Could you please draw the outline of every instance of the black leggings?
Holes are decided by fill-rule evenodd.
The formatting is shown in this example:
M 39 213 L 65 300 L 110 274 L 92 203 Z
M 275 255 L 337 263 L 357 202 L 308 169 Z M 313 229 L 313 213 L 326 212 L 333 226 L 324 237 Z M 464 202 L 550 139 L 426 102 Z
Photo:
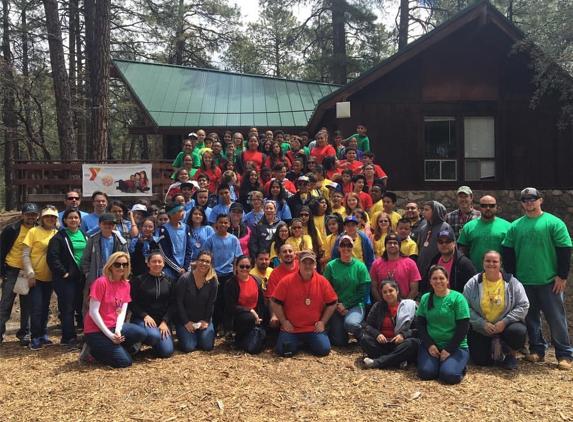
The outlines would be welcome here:
M 369 358 L 374 359 L 378 368 L 383 368 L 397 366 L 404 361 L 415 362 L 418 352 L 419 343 L 417 339 L 413 338 L 407 338 L 401 344 L 389 343 L 382 344 L 377 342 L 375 338 L 367 334 L 365 334 L 360 341 L 360 345 Z
M 471 358 L 474 363 L 479 366 L 489 366 L 493 364 L 493 361 L 491 357 L 491 344 L 492 338 L 484 335 L 470 328 L 468 335 L 468 344 Z M 501 334 L 501 339 L 507 346 L 513 350 L 519 350 L 525 346 L 527 330 L 524 322 L 516 322 L 507 325 L 505 329 Z

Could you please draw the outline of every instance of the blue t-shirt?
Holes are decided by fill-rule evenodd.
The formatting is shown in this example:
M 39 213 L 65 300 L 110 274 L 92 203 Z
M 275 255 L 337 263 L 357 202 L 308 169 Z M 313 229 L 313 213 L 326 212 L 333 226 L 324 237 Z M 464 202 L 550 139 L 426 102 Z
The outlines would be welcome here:
M 248 227 L 252 230 L 254 225 L 263 218 L 264 214 L 264 210 L 259 213 L 255 214 L 254 211 L 250 211 L 244 218 L 243 220 Z
M 173 257 L 179 267 L 183 267 L 185 261 L 186 245 L 187 240 L 186 231 L 186 225 L 183 223 L 181 223 L 179 228 L 175 228 L 170 224 L 168 223 L 163 226 L 169 234 L 171 241 L 172 245 Z
M 191 231 L 192 253 L 192 261 L 195 261 L 197 259 L 199 251 L 205 247 L 205 243 L 208 238 L 215 233 L 214 229 L 210 225 L 206 225 L 196 229 L 192 228 Z
M 143 243 L 143 254 L 147 260 L 148 256 L 149 258 L 150 248 L 150 241 L 144 238 Z M 130 244 L 129 249 L 130 253 L 134 253 L 135 251 L 135 247 L 139 239 L 137 238 L 132 238 Z M 153 236 L 153 239 L 156 243 L 158 240 L 157 236 Z
M 279 219 L 283 221 L 292 219 L 291 211 L 290 208 L 286 202 L 282 204 L 282 208 L 279 203 L 276 215 Z
M 99 221 L 99 217 L 94 213 L 92 213 L 85 216 L 86 217 L 82 216 L 82 220 L 81 222 L 80 229 L 85 233 L 89 233 L 91 229 L 98 226 Z
M 213 225 L 216 221 L 217 216 L 220 214 L 224 214 L 229 215 L 230 213 L 230 205 L 227 205 L 219 204 L 215 206 L 212 209 L 208 218 L 208 222 Z
M 227 237 L 223 238 L 219 236 L 215 233 L 208 238 L 205 243 L 204 249 L 208 249 L 212 252 L 213 258 L 213 267 L 218 275 L 223 275 L 231 273 L 233 270 L 233 263 L 235 259 L 242 255 L 242 252 L 239 241 L 236 236 L 229 234 Z
M 113 249 L 114 241 L 113 235 L 109 238 L 102 236 L 100 238 L 100 248 L 101 264 L 99 267 L 99 272 L 98 277 L 102 277 L 102 271 L 105 264 L 113 253 Z

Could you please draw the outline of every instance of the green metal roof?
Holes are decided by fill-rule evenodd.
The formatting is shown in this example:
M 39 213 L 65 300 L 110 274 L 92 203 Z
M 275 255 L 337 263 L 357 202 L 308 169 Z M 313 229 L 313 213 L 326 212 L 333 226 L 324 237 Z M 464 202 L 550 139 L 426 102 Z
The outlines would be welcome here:
M 323 97 L 338 89 L 339 85 L 325 84 L 227 72 L 162 64 L 131 61 L 116 59 L 113 63 L 119 74 L 138 102 L 145 110 L 157 128 L 236 127 L 260 126 L 265 127 L 306 127 L 318 101 Z

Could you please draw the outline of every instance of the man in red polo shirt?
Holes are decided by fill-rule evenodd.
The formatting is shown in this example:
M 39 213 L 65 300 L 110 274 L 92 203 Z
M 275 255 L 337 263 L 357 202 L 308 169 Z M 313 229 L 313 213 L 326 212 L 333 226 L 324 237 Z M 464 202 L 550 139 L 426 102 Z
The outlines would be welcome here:
M 316 272 L 316 255 L 312 252 L 306 251 L 300 254 L 299 265 L 299 270 L 281 281 L 274 291 L 271 304 L 273 310 L 281 325 L 281 330 L 278 337 L 276 348 L 278 354 L 286 357 L 291 356 L 297 350 L 300 340 L 304 341 L 309 345 L 312 354 L 319 356 L 325 356 L 330 353 L 331 347 L 329 339 L 325 329 L 327 323 L 335 310 L 338 298 L 328 280 Z

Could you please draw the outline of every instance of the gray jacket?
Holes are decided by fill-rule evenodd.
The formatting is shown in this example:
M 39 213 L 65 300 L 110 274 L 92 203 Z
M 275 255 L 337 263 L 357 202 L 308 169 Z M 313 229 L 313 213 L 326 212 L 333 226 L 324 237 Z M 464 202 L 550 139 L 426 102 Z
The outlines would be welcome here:
M 82 270 L 86 278 L 86 285 L 90 286 L 99 276 L 100 269 L 104 267 L 101 264 L 101 233 L 97 233 L 89 238 L 85 248 L 81 263 Z M 120 235 L 113 230 L 112 235 L 114 239 L 113 246 L 113 253 L 120 251 L 127 253 L 129 255 L 128 245 L 126 240 Z
M 503 311 L 499 318 L 494 323 L 502 320 L 508 325 L 512 323 L 525 320 L 529 307 L 529 302 L 523 286 L 512 274 L 502 272 L 502 276 L 505 284 L 505 306 Z M 485 336 L 491 336 L 485 332 L 484 327 L 487 322 L 481 308 L 481 302 L 483 295 L 483 272 L 476 275 L 470 279 L 464 288 L 463 294 L 469 304 L 470 312 L 470 323 L 473 329 Z

